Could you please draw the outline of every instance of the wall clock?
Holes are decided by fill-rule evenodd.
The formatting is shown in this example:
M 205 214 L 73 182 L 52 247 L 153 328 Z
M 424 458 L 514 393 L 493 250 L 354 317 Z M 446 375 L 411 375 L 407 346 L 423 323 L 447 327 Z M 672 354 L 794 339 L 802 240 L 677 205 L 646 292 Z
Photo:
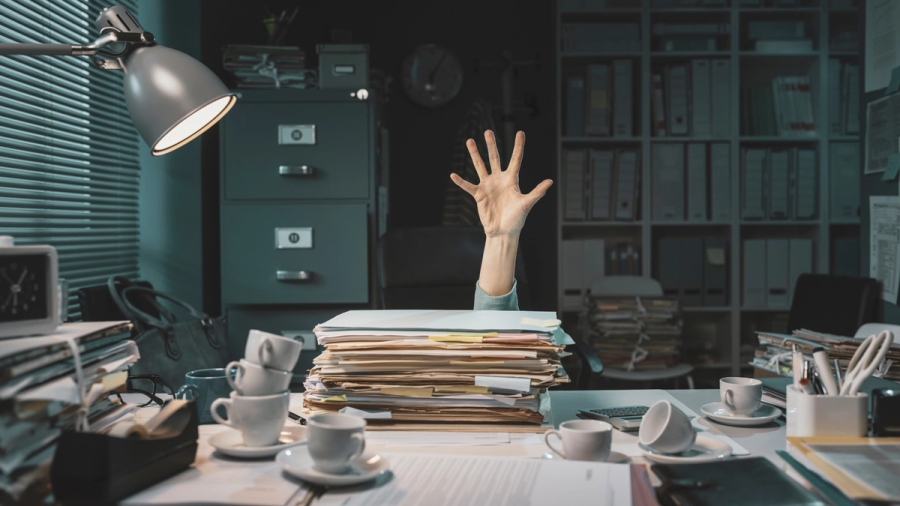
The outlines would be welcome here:
M 405 58 L 401 70 L 403 88 L 408 97 L 414 102 L 425 107 L 433 108 L 445 104 L 451 100 L 458 94 L 462 87 L 463 75 L 462 67 L 457 57 L 447 49 L 437 45 L 430 44 L 418 48 Z

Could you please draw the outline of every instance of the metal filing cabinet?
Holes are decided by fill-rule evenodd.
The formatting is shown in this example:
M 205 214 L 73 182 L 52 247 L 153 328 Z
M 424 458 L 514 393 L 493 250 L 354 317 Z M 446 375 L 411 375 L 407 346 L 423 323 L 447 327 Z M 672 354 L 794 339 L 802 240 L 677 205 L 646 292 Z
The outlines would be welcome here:
M 363 101 L 351 90 L 242 90 L 234 109 L 223 119 L 220 129 L 220 183 L 221 291 L 223 311 L 228 315 L 229 347 L 232 357 L 242 357 L 248 330 L 255 329 L 286 335 L 301 335 L 310 341 L 313 326 L 347 310 L 375 307 L 374 262 L 376 163 L 376 97 L 370 92 Z M 294 374 L 298 382 L 311 366 L 317 350 L 304 350 Z

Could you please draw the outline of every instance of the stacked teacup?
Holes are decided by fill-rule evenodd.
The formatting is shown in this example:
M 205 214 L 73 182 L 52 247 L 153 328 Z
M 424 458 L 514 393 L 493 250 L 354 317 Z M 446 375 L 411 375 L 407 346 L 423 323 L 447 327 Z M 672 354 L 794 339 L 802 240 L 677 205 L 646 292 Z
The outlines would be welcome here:
M 246 447 L 263 447 L 275 445 L 287 418 L 290 396 L 289 385 L 292 378 L 292 371 L 302 350 L 302 342 L 285 337 L 251 329 L 245 349 L 245 357 L 239 361 L 233 361 L 226 366 L 226 379 L 234 389 L 227 398 L 219 398 L 211 405 L 211 414 L 218 423 L 228 425 L 240 431 Z M 219 406 L 223 406 L 226 413 L 225 419 L 217 411 Z

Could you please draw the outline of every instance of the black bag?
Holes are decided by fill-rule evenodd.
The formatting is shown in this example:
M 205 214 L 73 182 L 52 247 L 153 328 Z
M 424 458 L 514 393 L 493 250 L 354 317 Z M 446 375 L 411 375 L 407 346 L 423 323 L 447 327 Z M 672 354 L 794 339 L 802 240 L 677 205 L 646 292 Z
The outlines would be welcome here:
M 193 370 L 224 367 L 229 361 L 225 317 L 211 318 L 184 302 L 160 292 L 140 286 L 129 286 L 121 291 L 121 298 L 115 289 L 115 282 L 129 283 L 122 278 L 110 278 L 109 283 L 113 299 L 140 332 L 134 337 L 142 357 L 131 367 L 130 374 L 154 374 L 160 376 L 170 388 L 176 388 L 184 382 L 185 374 Z M 172 313 L 158 302 L 157 298 L 168 300 L 187 310 L 195 319 L 188 321 L 178 321 Z M 157 318 L 140 309 L 136 303 L 138 297 L 160 310 L 161 318 Z

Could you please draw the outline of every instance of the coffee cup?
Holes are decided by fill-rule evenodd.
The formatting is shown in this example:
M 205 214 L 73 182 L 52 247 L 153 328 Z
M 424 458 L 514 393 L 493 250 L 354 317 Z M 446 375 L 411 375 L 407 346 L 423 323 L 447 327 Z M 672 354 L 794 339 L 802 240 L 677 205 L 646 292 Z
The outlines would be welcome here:
M 722 402 L 730 413 L 737 415 L 748 416 L 752 415 L 760 406 L 762 395 L 762 383 L 759 379 L 738 377 L 728 377 L 720 379 L 720 397 Z
M 325 473 L 342 474 L 348 471 L 350 464 L 362 454 L 365 449 L 365 440 L 364 433 L 366 422 L 363 418 L 351 415 L 327 413 L 318 413 L 307 418 L 308 441 L 307 445 L 316 469 Z
M 270 395 L 287 390 L 293 375 L 290 371 L 271 369 L 252 363 L 245 359 L 238 361 L 232 361 L 225 367 L 230 371 L 236 368 L 236 373 L 227 375 L 226 380 L 241 396 L 255 396 Z
M 269 368 L 285 371 L 292 371 L 297 362 L 302 350 L 303 342 L 282 336 L 257 330 L 250 330 L 245 348 L 245 359 L 255 364 Z
M 696 434 L 687 415 L 668 401 L 660 400 L 653 404 L 643 417 L 639 431 L 639 440 L 644 446 L 663 453 L 676 454 L 684 452 L 692 447 L 696 439 Z
M 233 391 L 228 398 L 217 399 L 212 403 L 211 410 L 212 417 L 219 423 L 233 427 L 241 432 L 245 447 L 261 447 L 273 445 L 277 442 L 287 417 L 290 395 L 289 390 L 274 395 L 258 396 L 243 396 Z M 221 417 L 217 411 L 219 406 L 223 407 L 226 417 Z
M 611 451 L 612 433 L 612 425 L 606 422 L 595 420 L 570 420 L 560 424 L 560 430 L 549 430 L 544 433 L 544 442 L 554 453 L 567 460 L 604 462 L 608 460 Z M 562 442 L 562 448 L 555 448 L 549 441 L 550 435 L 556 435 Z
M 200 424 L 210 424 L 215 422 L 210 413 L 210 407 L 215 399 L 227 397 L 234 390 L 226 378 L 226 369 L 222 368 L 215 369 L 202 369 L 189 372 L 185 374 L 185 381 L 175 394 L 175 398 L 185 398 L 194 400 L 198 411 L 198 420 Z

